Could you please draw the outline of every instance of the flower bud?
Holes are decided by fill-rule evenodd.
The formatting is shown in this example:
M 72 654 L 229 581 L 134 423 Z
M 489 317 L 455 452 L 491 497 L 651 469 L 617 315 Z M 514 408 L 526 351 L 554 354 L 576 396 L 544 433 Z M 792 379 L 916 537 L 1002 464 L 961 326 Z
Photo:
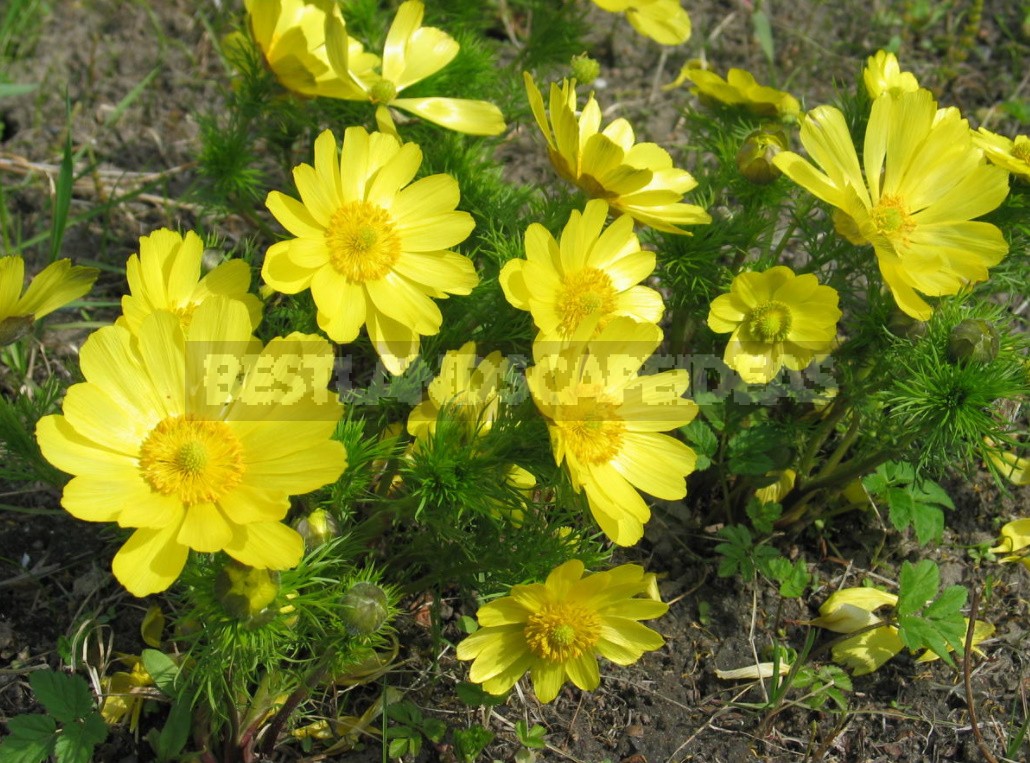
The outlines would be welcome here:
M 754 130 L 748 135 L 737 154 L 736 161 L 738 169 L 745 178 L 756 185 L 764 185 L 772 183 L 780 176 L 781 172 L 773 163 L 773 158 L 781 151 L 787 148 L 788 144 L 786 133 L 774 127 Z
M 383 589 L 371 582 L 361 581 L 352 585 L 342 598 L 341 607 L 341 618 L 348 632 L 354 636 L 371 636 L 383 626 L 389 616 L 389 605 L 387 595 Z
M 896 307 L 892 312 L 888 320 L 888 328 L 890 332 L 896 336 L 913 341 L 920 339 L 927 333 L 928 323 L 919 321 Z
M 335 518 L 328 512 L 323 509 L 317 509 L 295 522 L 295 529 L 304 539 L 306 551 L 310 551 L 326 543 L 339 535 L 339 526 Z
M 599 62 L 591 58 L 584 53 L 572 57 L 570 65 L 572 78 L 579 83 L 586 85 L 590 84 L 599 77 L 601 70 Z
M 231 559 L 217 573 L 215 579 L 215 595 L 227 613 L 240 620 L 250 620 L 259 614 L 276 600 L 280 587 L 278 571 L 250 567 Z
M 978 363 L 986 363 L 996 359 L 1000 345 L 1000 337 L 994 326 L 988 321 L 981 319 L 966 319 L 957 324 L 950 332 L 948 342 L 948 356 L 954 362 L 970 361 Z

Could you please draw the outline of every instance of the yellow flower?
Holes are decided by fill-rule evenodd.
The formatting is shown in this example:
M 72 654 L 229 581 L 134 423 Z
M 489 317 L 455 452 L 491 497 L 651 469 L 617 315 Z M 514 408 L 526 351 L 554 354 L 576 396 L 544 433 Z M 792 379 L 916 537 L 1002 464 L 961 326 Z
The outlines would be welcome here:
M 622 315 L 644 322 L 658 323 L 665 309 L 658 291 L 637 284 L 654 271 L 656 259 L 653 252 L 641 250 L 638 238 L 633 234 L 633 218 L 622 216 L 603 231 L 608 212 L 608 205 L 602 200 L 590 200 L 582 213 L 573 210 L 558 243 L 542 225 L 534 223 L 528 227 L 525 237 L 526 259 L 514 259 L 505 264 L 500 274 L 500 283 L 508 301 L 518 309 L 530 311 L 540 332 L 539 341 L 570 339 L 584 318 L 596 316 L 599 331 L 614 317 Z
M 786 117 L 794 121 L 800 114 L 800 105 L 796 98 L 786 92 L 758 84 L 753 75 L 745 70 L 733 68 L 728 71 L 726 79 L 709 70 L 698 68 L 696 62 L 691 61 L 683 66 L 676 80 L 663 88 L 667 90 L 677 87 L 689 79 L 695 86 L 692 91 L 703 99 L 708 99 L 729 106 L 742 106 L 755 115 L 767 117 Z
M 100 712 L 103 719 L 108 725 L 116 725 L 128 717 L 130 731 L 135 733 L 137 729 L 147 693 L 141 690 L 154 686 L 154 680 L 144 666 L 141 659 L 134 655 L 125 655 L 118 659 L 129 666 L 130 672 L 119 671 L 101 679 L 103 701 Z
M 974 146 L 968 124 L 954 109 L 938 112 L 931 93 L 924 90 L 874 100 L 865 135 L 863 156 L 864 176 L 843 114 L 833 107 L 821 106 L 808 113 L 801 126 L 801 141 L 823 171 L 791 151 L 780 152 L 773 161 L 786 175 L 820 199 L 838 209 L 834 219 L 838 231 L 854 244 L 873 244 L 879 268 L 899 307 L 910 316 L 925 322 L 933 310 L 916 292 L 934 296 L 954 294 L 968 284 L 988 278 L 988 267 L 998 264 L 1009 248 L 999 228 L 973 219 L 998 207 L 1009 191 L 1006 171 L 985 164 L 981 151 Z
M 1005 563 L 1019 561 L 1030 571 L 1030 556 L 1025 552 L 1030 545 L 1030 518 L 1023 518 L 1008 522 L 1001 530 L 1001 540 L 998 545 L 990 549 L 994 554 L 1007 554 L 1000 560 Z
M 528 669 L 539 701 L 546 703 L 554 700 L 567 679 L 586 692 L 597 688 L 600 682 L 597 658 L 601 656 L 621 666 L 635 663 L 645 653 L 659 648 L 665 643 L 659 634 L 638 622 L 662 616 L 669 608 L 665 603 L 647 597 L 649 577 L 639 565 L 628 564 L 584 577 L 584 564 L 573 559 L 552 570 L 544 584 L 516 585 L 507 595 L 481 607 L 476 614 L 481 628 L 458 644 L 456 654 L 459 660 L 474 660 L 468 677 L 490 694 L 504 694 Z
M 37 438 L 44 457 L 75 477 L 65 486 L 61 505 L 76 518 L 136 529 L 111 563 L 116 578 L 137 597 L 165 590 L 178 577 L 190 549 L 206 554 L 221 551 L 252 567 L 282 569 L 296 565 L 303 552 L 303 538 L 281 522 L 290 507 L 289 495 L 305 494 L 337 479 L 347 462 L 343 445 L 330 439 L 343 408 L 326 389 L 332 370 L 332 347 L 322 338 L 299 334 L 273 339 L 265 349 L 251 337 L 251 321 L 242 303 L 213 296 L 197 307 L 187 334 L 174 314 L 162 310 L 145 317 L 136 336 L 120 325 L 103 328 L 91 335 L 80 350 L 80 366 L 86 381 L 68 388 L 62 414 L 43 417 L 37 427 Z
M 270 68 L 282 85 L 293 92 L 309 96 L 320 96 L 346 99 L 363 98 L 363 92 L 350 75 L 341 77 L 332 67 L 326 49 L 326 25 L 327 19 L 344 26 L 339 4 L 333 0 L 245 0 L 251 31 Z M 359 42 L 348 37 L 346 41 L 348 67 L 359 78 L 370 75 L 379 63 L 378 57 L 365 51 Z
M 869 57 L 863 75 L 865 86 L 870 98 L 875 99 L 885 93 L 895 97 L 905 92 L 915 92 L 920 88 L 914 75 L 909 72 L 902 72 L 897 57 L 892 53 L 881 50 L 874 55 Z
M 638 377 L 638 369 L 662 341 L 659 327 L 620 316 L 612 320 L 595 338 L 585 341 L 593 326 L 586 322 L 582 334 L 566 346 L 536 341 L 533 349 L 536 363 L 525 375 L 536 406 L 546 418 L 556 463 L 565 463 L 574 489 L 585 491 L 592 514 L 604 533 L 618 545 L 631 546 L 641 539 L 644 525 L 651 513 L 636 488 L 663 500 L 679 500 L 686 494 L 685 476 L 694 470 L 696 453 L 680 441 L 661 433 L 687 424 L 696 416 L 697 405 L 681 397 L 689 385 L 689 373 L 682 368 Z
M 1006 170 L 1015 176 L 1025 181 L 1030 181 L 1030 136 L 1020 135 L 1012 139 L 991 132 L 982 127 L 973 136 L 973 143 L 984 151 L 985 156 L 993 164 Z
M 22 289 L 24 281 L 24 261 L 20 255 L 0 256 L 0 346 L 13 342 L 25 335 L 35 321 L 87 293 L 95 281 L 99 271 L 94 268 L 71 265 L 70 259 L 62 259 L 50 264 L 37 274 L 22 295 Z
M 382 133 L 368 134 L 362 127 L 350 127 L 345 134 L 342 152 L 338 152 L 333 132 L 326 130 L 315 141 L 314 167 L 303 163 L 293 170 L 301 201 L 272 190 L 265 201 L 269 210 L 295 238 L 274 244 L 267 252 L 262 271 L 263 279 L 277 291 L 293 294 L 310 288 L 317 310 L 318 325 L 338 344 L 355 340 L 363 323 L 389 372 L 401 374 L 419 352 L 420 336 L 438 333 L 443 318 L 432 299 L 469 293 L 479 280 L 471 260 L 447 249 L 465 240 L 475 226 L 470 214 L 455 209 L 459 200 L 458 181 L 446 174 L 434 174 L 411 183 L 422 161 L 421 148 Z
M 841 316 L 837 292 L 830 287 L 818 283 L 816 276 L 809 274 L 797 276 L 787 266 L 776 266 L 763 272 L 746 272 L 736 276 L 731 284 L 729 293 L 721 295 L 712 301 L 708 318 L 708 326 L 717 333 L 732 333 L 724 354 L 724 362 L 734 369 L 746 383 L 767 383 L 776 377 L 783 367 L 794 370 L 803 370 L 816 356 L 829 353 L 836 335 L 836 325 Z
M 116 321 L 136 333 L 146 316 L 157 310 L 165 310 L 178 315 L 184 329 L 188 329 L 196 307 L 210 296 L 217 295 L 240 301 L 248 311 L 253 329 L 261 322 L 263 306 L 260 299 L 249 292 L 251 276 L 249 264 L 239 259 L 223 262 L 201 278 L 201 267 L 204 249 L 203 241 L 191 230 L 184 236 L 167 229 L 160 229 L 148 236 L 140 237 L 140 252 L 129 257 L 126 268 L 130 294 L 122 297 L 123 316 Z
M 562 85 L 551 83 L 549 117 L 541 93 L 528 73 L 523 74 L 532 111 L 548 145 L 550 159 L 559 174 L 592 197 L 605 199 L 616 212 L 630 216 L 641 223 L 669 233 L 686 233 L 675 226 L 710 223 L 711 218 L 701 207 L 680 202 L 684 194 L 698 184 L 687 171 L 674 167 L 669 153 L 654 143 L 636 143 L 630 122 L 622 118 L 616 119 L 601 131 L 601 109 L 591 93 L 578 118 L 575 81 L 564 80 Z
M 875 589 L 862 587 L 841 589 L 830 596 L 819 609 L 820 616 L 810 623 L 837 633 L 847 634 L 867 628 L 871 628 L 835 644 L 832 648 L 833 660 L 851 669 L 856 676 L 872 673 L 903 650 L 904 644 L 896 627 L 888 624 L 874 628 L 869 627 L 885 621 L 874 613 L 884 607 L 896 608 L 898 600 L 896 595 Z M 995 628 L 992 624 L 978 620 L 974 624 L 973 646 L 977 645 L 994 633 Z M 927 662 L 939 659 L 939 655 L 930 650 L 925 650 L 915 661 Z M 970 621 L 965 619 L 967 629 Z
M 596 5 L 606 11 L 614 13 L 625 13 L 628 20 L 637 32 L 663 45 L 678 45 L 688 40 L 692 30 L 689 15 L 680 5 L 679 0 L 593 0 Z
M 770 472 L 768 476 L 774 476 L 777 478 L 776 482 L 755 491 L 755 497 L 762 503 L 778 503 L 793 489 L 796 479 L 796 472 L 792 469 L 788 468 L 777 472 Z
M 486 101 L 438 97 L 399 98 L 399 94 L 408 87 L 429 77 L 442 69 L 454 59 L 460 48 L 459 44 L 442 30 L 422 26 L 425 5 L 419 0 L 407 0 L 399 6 L 386 38 L 380 71 L 357 72 L 349 60 L 348 39 L 343 21 L 334 15 L 328 16 L 326 22 L 326 51 L 333 70 L 341 80 L 350 79 L 359 90 L 355 94 L 340 96 L 352 100 L 366 100 L 376 105 L 376 119 L 380 131 L 397 136 L 397 130 L 388 108 L 393 107 L 416 115 L 433 123 L 459 132 L 477 135 L 496 135 L 504 131 L 506 127 L 502 113 L 496 106 Z

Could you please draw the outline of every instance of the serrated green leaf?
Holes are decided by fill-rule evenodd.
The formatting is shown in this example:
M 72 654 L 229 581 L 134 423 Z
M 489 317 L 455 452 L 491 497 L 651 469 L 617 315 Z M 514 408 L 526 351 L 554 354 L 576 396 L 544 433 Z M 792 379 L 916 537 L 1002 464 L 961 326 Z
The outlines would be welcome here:
M 810 582 L 810 575 L 805 564 L 802 560 L 798 559 L 792 564 L 790 564 L 788 572 L 777 579 L 780 584 L 779 593 L 783 598 L 795 598 L 800 597 L 804 593 Z
M 923 479 L 917 486 L 913 486 L 912 493 L 915 499 L 920 503 L 935 504 L 942 506 L 949 509 L 954 509 L 954 503 L 944 488 L 937 483 L 930 480 Z
M 88 685 L 84 679 L 76 675 L 69 675 L 48 670 L 42 670 L 30 673 L 29 682 L 38 700 L 59 723 L 68 724 L 91 713 L 93 709 L 93 698 Z
M 446 724 L 442 721 L 436 718 L 425 718 L 422 724 L 422 730 L 427 739 L 435 743 L 442 742 L 446 734 L 447 728 Z
M 156 687 L 168 697 L 174 698 L 178 695 L 175 685 L 180 671 L 178 665 L 167 655 L 157 649 L 144 649 L 140 655 L 144 667 L 150 675 Z
M 773 531 L 775 522 L 782 516 L 782 506 L 778 503 L 763 503 L 757 499 L 753 499 L 747 504 L 746 512 L 755 530 L 761 534 L 768 534 Z
M 713 457 L 718 448 L 718 439 L 712 429 L 700 418 L 696 418 L 688 424 L 680 429 L 687 440 L 693 447 L 698 456 Z
M 6 763 L 40 763 L 49 757 L 56 739 L 53 735 L 49 735 L 45 740 L 15 736 L 13 734 L 0 742 L 0 759 Z
M 83 740 L 87 743 L 95 746 L 103 742 L 108 737 L 108 727 L 99 713 L 95 712 L 85 718 L 83 722 Z
M 862 478 L 862 484 L 869 493 L 873 495 L 881 495 L 886 489 L 888 485 L 887 479 L 882 472 L 878 469 L 876 473 L 868 475 Z
M 944 526 L 944 514 L 942 510 L 934 505 L 918 503 L 913 506 L 912 525 L 915 531 L 919 545 L 924 547 L 928 542 L 942 539 Z
M 10 734 L 24 739 L 46 739 L 56 733 L 56 722 L 51 716 L 43 714 L 25 714 L 12 717 L 7 721 Z
M 391 740 L 388 746 L 388 756 L 391 758 L 400 758 L 408 752 L 408 738 L 399 738 Z
M 93 758 L 93 752 L 96 744 L 106 738 L 107 732 L 106 725 L 103 729 L 103 736 L 97 741 L 95 730 L 91 731 L 86 724 L 79 722 L 74 722 L 64 726 L 61 733 L 56 740 L 54 752 L 57 763 L 90 763 Z
M 899 617 L 917 612 L 923 609 L 927 602 L 934 598 L 938 591 L 940 575 L 937 565 L 932 560 L 923 560 L 914 565 L 907 561 L 903 563 L 902 569 L 899 577 L 899 596 L 897 610 Z
M 887 490 L 885 498 L 889 508 L 889 519 L 896 530 L 903 531 L 911 525 L 914 506 L 914 501 L 907 489 L 892 487 Z
M 792 457 L 791 444 L 784 431 L 777 424 L 763 423 L 737 431 L 730 439 L 728 449 L 728 467 L 733 474 L 746 475 L 763 475 L 769 472 L 787 467 Z
M 467 729 L 454 731 L 454 739 L 455 751 L 462 763 L 473 763 L 482 751 L 494 739 L 494 734 L 478 724 L 474 724 Z

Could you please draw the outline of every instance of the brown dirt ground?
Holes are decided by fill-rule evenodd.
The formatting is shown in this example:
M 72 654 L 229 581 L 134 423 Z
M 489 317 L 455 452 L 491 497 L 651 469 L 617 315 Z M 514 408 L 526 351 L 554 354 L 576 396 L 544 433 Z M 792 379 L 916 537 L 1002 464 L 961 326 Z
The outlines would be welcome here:
M 540 706 L 525 681 L 504 706 L 487 713 L 457 703 L 452 688 L 467 672 L 444 651 L 435 681 L 413 673 L 411 699 L 457 728 L 479 721 L 499 735 L 486 757 L 511 761 L 517 749 L 512 725 L 520 718 L 545 725 L 551 750 L 537 754 L 541 760 L 652 762 L 769 760 L 884 761 L 958 761 L 979 759 L 960 676 L 939 662 L 926 667 L 901 656 L 873 675 L 856 680 L 846 715 L 792 706 L 763 723 L 764 713 L 742 703 L 761 703 L 761 690 L 717 680 L 713 669 L 747 666 L 777 636 L 798 647 L 815 606 L 778 600 L 769 589 L 716 578 L 711 563 L 713 538 L 679 507 L 657 511 L 644 542 L 627 557 L 664 572 L 662 592 L 671 612 L 656 624 L 667 645 L 630 669 L 603 668 L 602 689 L 588 695 L 567 687 L 552 705 Z M 158 191 L 70 229 L 63 248 L 66 256 L 119 264 L 136 248 L 139 236 L 161 226 L 188 228 L 194 224 L 193 208 L 175 199 L 188 182 L 197 142 L 196 110 L 215 100 L 226 76 L 201 17 L 219 18 L 216 3 L 72 0 L 53 5 L 32 55 L 15 62 L 6 75 L 13 81 L 39 82 L 35 95 L 1 102 L 5 121 L 17 125 L 0 146 L 0 177 L 28 235 L 47 226 L 48 167 L 59 163 L 66 94 L 73 112 L 73 143 L 100 161 L 100 170 L 77 185 L 72 215 L 156 172 L 166 176 Z M 695 36 L 666 55 L 599 11 L 597 55 L 606 66 L 597 96 L 631 119 L 642 136 L 674 148 L 687 140 L 677 104 L 652 95 L 654 80 L 669 81 L 686 58 L 705 56 L 719 71 L 738 65 L 804 94 L 807 107 L 832 98 L 835 83 L 853 84 L 863 57 L 899 33 L 904 43 L 903 62 L 947 101 L 1011 134 L 1016 128 L 996 104 L 1027 93 L 1027 37 L 1018 31 L 1024 14 L 1012 0 L 989 0 L 969 54 L 948 77 L 939 62 L 967 4 L 950 0 L 932 5 L 943 15 L 921 27 L 917 15 L 902 23 L 901 10 L 921 7 L 917 2 L 826 3 L 812 0 L 766 5 L 777 45 L 775 76 L 752 36 L 749 2 L 721 0 L 691 7 Z M 991 540 L 999 523 L 1029 512 L 1028 491 L 1005 497 L 980 474 L 951 485 L 958 507 L 942 545 L 926 551 L 892 533 L 877 562 L 870 559 L 883 538 L 868 517 L 840 520 L 827 535 L 793 538 L 812 564 L 817 583 L 812 603 L 838 587 L 887 576 L 906 558 L 936 558 L 948 582 L 990 589 L 980 613 L 999 628 L 972 670 L 972 690 L 985 743 L 999 756 L 1029 709 L 1030 669 L 1025 658 L 1030 586 L 1024 569 L 974 565 L 964 549 Z M 55 646 L 85 611 L 100 612 L 116 634 L 135 633 L 143 608 L 112 584 L 106 573 L 111 546 L 104 529 L 60 515 L 0 515 L 0 717 L 32 708 L 22 668 L 56 660 Z M 408 653 L 427 663 L 434 649 L 426 630 L 404 618 L 400 629 Z M 98 751 L 98 761 L 148 759 L 124 734 Z M 81 335 L 57 333 L 38 349 L 41 361 L 71 354 Z M 138 99 L 112 124 L 107 123 L 126 94 L 152 71 L 157 71 Z M 27 506 L 57 506 L 52 490 L 12 498 Z M 501 149 L 508 157 L 531 151 L 523 128 Z M 120 275 L 103 275 L 98 293 L 120 294 Z M 449 749 L 427 746 L 419 760 L 452 760 Z M 375 745 L 346 759 L 379 760 Z M 239 224 L 229 217 L 222 232 L 231 240 Z M 283 750 L 283 761 L 300 757 L 296 747 Z

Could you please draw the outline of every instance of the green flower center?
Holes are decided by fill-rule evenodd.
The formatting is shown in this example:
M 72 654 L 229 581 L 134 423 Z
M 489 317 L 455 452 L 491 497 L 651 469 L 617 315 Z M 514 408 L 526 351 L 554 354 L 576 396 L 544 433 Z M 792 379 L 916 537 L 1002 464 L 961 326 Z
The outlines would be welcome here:
M 879 204 L 870 211 L 870 216 L 875 227 L 878 232 L 888 237 L 903 236 L 910 232 L 916 227 L 907 212 L 903 200 L 896 196 L 890 195 L 884 195 L 880 200 Z
M 390 81 L 384 78 L 380 78 L 370 87 L 369 92 L 370 100 L 376 104 L 388 104 L 396 98 L 397 92 L 395 85 Z
M 392 268 L 401 255 L 401 243 L 389 214 L 379 206 L 365 201 L 347 202 L 333 214 L 326 229 L 325 236 L 331 264 L 336 271 L 355 284 L 382 279 Z
M 748 329 L 753 336 L 764 342 L 778 342 L 786 340 L 789 335 L 792 324 L 792 317 L 790 309 L 787 305 L 777 301 L 770 301 L 759 306 L 750 313 L 747 319 Z
M 245 471 L 243 448 L 235 434 L 224 422 L 198 420 L 188 416 L 173 416 L 162 420 L 150 433 L 141 445 L 138 463 L 143 478 L 154 491 L 163 495 L 176 496 L 186 505 L 213 502 L 239 484 Z
M 591 398 L 580 401 L 562 416 L 562 420 L 557 422 L 565 437 L 566 446 L 576 459 L 583 463 L 597 465 L 608 462 L 619 453 L 625 430 L 625 426 L 614 405 Z
M 564 336 L 571 336 L 585 318 L 595 313 L 600 313 L 601 319 L 596 330 L 602 329 L 616 306 L 616 291 L 609 276 L 605 272 L 595 268 L 586 268 L 567 275 L 556 296 L 556 312 L 560 320 L 559 329 Z
M 600 637 L 601 623 L 597 613 L 579 604 L 552 601 L 527 618 L 524 634 L 529 649 L 537 658 L 554 663 L 565 663 L 593 650 Z

